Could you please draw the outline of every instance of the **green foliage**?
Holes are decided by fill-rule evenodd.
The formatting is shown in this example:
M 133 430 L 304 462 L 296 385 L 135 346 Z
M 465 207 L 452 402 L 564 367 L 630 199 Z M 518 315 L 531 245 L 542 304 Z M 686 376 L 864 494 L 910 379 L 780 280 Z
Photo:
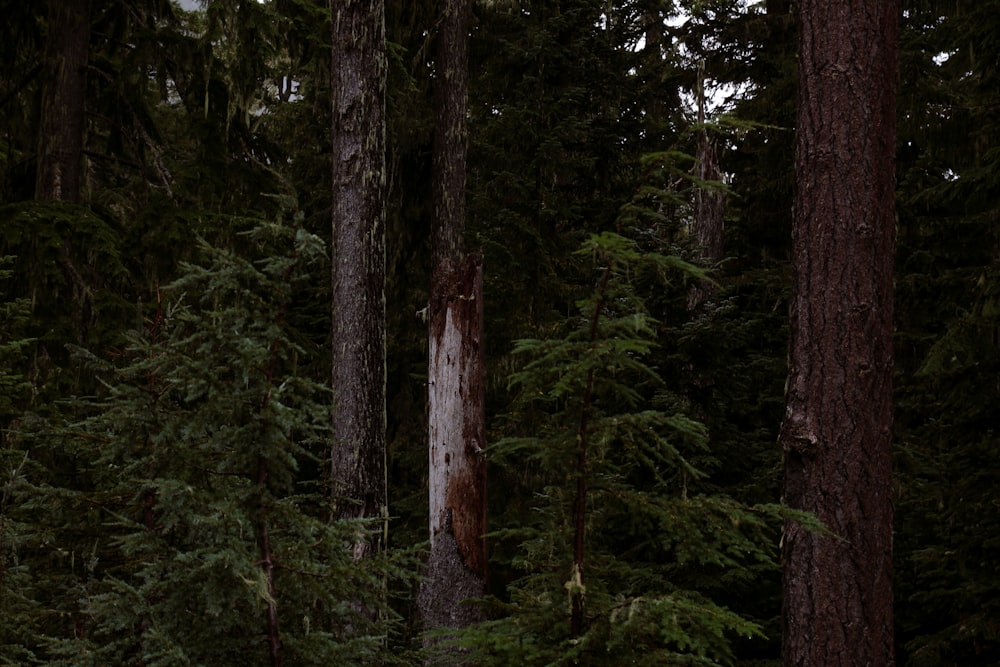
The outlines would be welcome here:
M 384 661 L 384 624 L 372 629 L 339 602 L 409 566 L 395 554 L 358 572 L 338 547 L 356 526 L 326 525 L 322 515 L 329 301 L 326 259 L 313 252 L 310 234 L 329 235 L 329 38 L 326 5 L 305 0 L 211 2 L 190 13 L 162 0 L 94 0 L 88 72 L 84 204 L 32 203 L 46 33 L 46 3 L 5 2 L 0 37 L 0 255 L 11 255 L 0 273 L 0 474 L 0 664 L 113 664 L 142 657 L 149 663 L 262 661 L 267 599 L 258 537 L 262 525 L 272 526 L 277 602 L 288 663 Z M 772 559 L 781 471 L 777 434 L 785 393 L 797 3 L 786 1 L 685 0 L 664 3 L 528 0 L 475 3 L 471 58 L 468 243 L 485 249 L 490 428 L 497 443 L 491 450 L 493 621 L 463 637 L 487 664 L 706 662 L 775 664 L 780 630 L 780 574 Z M 899 663 L 911 665 L 995 664 L 998 656 L 996 467 L 998 343 L 997 123 L 996 1 L 904 2 L 898 156 L 896 323 L 897 526 L 895 544 Z M 389 41 L 388 374 L 392 541 L 409 547 L 426 531 L 423 327 L 412 314 L 425 306 L 436 4 L 414 0 L 386 6 Z M 701 60 L 719 107 L 711 124 L 727 193 L 726 260 L 711 273 L 718 290 L 696 313 L 686 310 L 683 264 L 690 209 L 694 124 L 689 98 Z M 578 435 L 587 414 L 586 633 L 571 639 L 568 624 Z M 301 245 L 276 223 L 293 210 Z M 389 641 L 399 647 L 413 640 L 402 630 Z
M 0 617 L 6 620 L 0 625 L 0 654 L 4 660 L 29 662 L 32 653 L 22 645 L 31 635 L 31 619 L 41 612 L 38 603 L 32 599 L 30 570 L 18 558 L 23 536 L 32 529 L 11 512 L 12 503 L 16 502 L 13 489 L 21 482 L 28 457 L 19 445 L 16 434 L 18 418 L 29 397 L 31 386 L 21 369 L 25 367 L 25 357 L 32 340 L 23 337 L 29 317 L 29 304 L 26 298 L 0 303 L 0 430 L 0 517 Z M 0 282 L 10 278 L 14 257 L 0 257 Z
M 31 300 L 32 334 L 44 342 L 54 343 L 53 347 L 69 342 L 79 343 L 102 337 L 109 329 L 117 329 L 118 322 L 112 320 L 127 308 L 116 295 L 126 273 L 120 250 L 120 230 L 85 206 L 61 202 L 24 202 L 0 207 L 0 218 L 4 226 L 3 248 L 18 257 L 12 265 L 13 272 L 0 278 L 0 283 L 7 288 L 6 293 Z
M 898 165 L 898 237 L 896 295 L 897 476 L 896 601 L 900 664 L 919 666 L 996 664 L 1000 657 L 1000 581 L 995 564 L 1000 560 L 996 451 L 999 395 L 1000 341 L 997 204 L 997 140 L 1000 135 L 997 112 L 996 3 L 934 3 L 908 2 L 903 20 Z
M 32 443 L 33 463 L 13 482 L 17 516 L 31 518 L 32 542 L 20 557 L 53 569 L 65 583 L 49 587 L 50 598 L 39 601 L 65 620 L 41 625 L 48 641 L 24 646 L 52 664 L 83 665 L 129 664 L 265 664 L 268 626 L 279 623 L 283 651 L 289 664 L 360 663 L 374 658 L 383 645 L 386 626 L 349 604 L 367 591 L 379 590 L 388 571 L 400 572 L 385 559 L 355 561 L 348 546 L 365 524 L 327 521 L 321 481 L 330 419 L 328 389 L 298 372 L 301 349 L 287 323 L 287 312 L 324 251 L 314 236 L 277 225 L 260 225 L 247 239 L 258 247 L 261 259 L 253 262 L 230 252 L 205 246 L 206 265 L 187 265 L 183 276 L 166 290 L 169 300 L 142 332 L 132 333 L 121 357 L 110 362 L 78 348 L 76 358 L 106 386 L 98 397 L 77 401 L 71 414 L 80 415 L 67 425 L 39 424 L 21 434 Z M 38 463 L 57 455 L 74 462 L 73 484 Z M 73 554 L 69 561 L 50 563 L 55 554 Z
M 558 325 L 550 338 L 521 340 L 515 351 L 530 360 L 511 380 L 518 391 L 514 410 L 508 417 L 522 435 L 503 439 L 490 447 L 490 460 L 519 482 L 532 499 L 514 527 L 497 529 L 494 540 L 511 554 L 511 567 L 520 573 L 503 599 L 495 600 L 496 619 L 465 633 L 460 641 L 478 664 L 727 664 L 734 662 L 733 637 L 759 636 L 761 627 L 718 604 L 707 593 L 714 578 L 728 587 L 754 577 L 754 568 L 775 568 L 776 526 L 784 513 L 774 504 L 749 507 L 724 496 L 689 492 L 689 484 L 703 475 L 689 463 L 689 456 L 706 448 L 706 428 L 686 416 L 684 400 L 666 390 L 660 375 L 646 362 L 656 345 L 658 330 L 633 282 L 638 274 L 659 275 L 662 285 L 681 270 L 694 271 L 679 259 L 641 251 L 636 243 L 615 233 L 593 235 L 575 255 L 590 266 L 597 283 L 578 301 L 578 313 Z M 585 565 L 580 577 L 572 572 L 575 527 L 574 490 L 582 459 L 587 492 Z M 586 602 L 586 629 L 580 637 L 570 636 L 567 594 L 582 592 Z

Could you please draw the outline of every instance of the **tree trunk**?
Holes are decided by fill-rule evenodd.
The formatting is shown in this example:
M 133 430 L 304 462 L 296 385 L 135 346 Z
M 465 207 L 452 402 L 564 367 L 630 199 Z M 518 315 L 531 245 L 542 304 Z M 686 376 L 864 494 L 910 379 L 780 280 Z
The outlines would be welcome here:
M 433 230 L 433 271 L 429 308 L 429 514 L 431 547 L 426 579 L 420 590 L 419 605 L 425 630 L 437 627 L 460 628 L 484 619 L 479 607 L 461 602 L 484 595 L 487 572 L 486 533 L 485 377 L 482 346 L 484 322 L 481 254 L 465 257 L 463 247 L 466 178 L 469 0 L 447 0 L 443 3 L 438 42 L 435 98 L 436 118 L 433 153 L 433 195 L 435 216 Z
M 787 667 L 893 665 L 891 449 L 892 443 L 892 292 L 893 286 L 895 97 L 897 85 L 898 2 L 887 0 L 803 0 L 801 5 L 800 82 L 796 164 L 798 178 L 794 222 L 794 291 L 791 307 L 790 373 L 786 409 L 780 436 L 785 462 L 785 501 L 790 507 L 814 512 L 834 535 L 811 534 L 789 521 L 783 538 L 784 580 L 783 662 Z
M 333 443 L 331 451 L 331 477 L 335 516 L 342 517 L 387 517 L 385 423 L 385 126 L 384 106 L 386 78 L 384 8 L 382 1 L 359 2 L 332 2 L 332 92 L 333 195 L 332 302 L 332 384 L 334 391 Z M 381 536 L 355 543 L 355 556 L 360 558 L 372 549 L 381 549 L 385 539 L 384 529 Z
M 705 63 L 703 59 L 699 64 L 697 94 L 697 121 L 699 125 L 695 167 L 695 175 L 698 180 L 695 185 L 693 219 L 695 242 L 702 260 L 705 264 L 711 266 L 716 264 L 722 260 L 724 249 L 724 197 L 722 192 L 714 187 L 707 185 L 707 182 L 721 180 L 716 158 L 715 146 L 709 135 L 706 127 L 705 98 Z M 709 281 L 699 281 L 689 291 L 688 306 L 692 311 L 703 303 L 712 295 L 713 287 Z
M 485 378 L 482 353 L 483 311 L 482 259 L 480 255 L 471 255 L 457 268 L 445 262 L 434 275 L 430 307 L 429 370 L 429 478 L 431 551 L 426 572 L 427 579 L 421 587 L 419 605 L 425 629 L 464 627 L 484 619 L 479 607 L 461 602 L 483 596 L 487 574 L 486 523 L 485 403 Z
M 463 239 L 465 223 L 466 156 L 467 150 L 468 38 L 470 15 L 469 0 L 443 0 L 437 46 L 437 66 L 435 82 L 435 120 L 432 171 L 434 222 L 432 230 L 434 268 L 445 262 L 454 262 L 455 270 L 463 255 Z
M 84 110 L 90 29 L 90 0 L 60 0 L 49 2 L 48 31 L 45 56 L 45 74 L 41 110 L 35 192 L 35 200 L 77 202 L 80 195 L 83 167 Z

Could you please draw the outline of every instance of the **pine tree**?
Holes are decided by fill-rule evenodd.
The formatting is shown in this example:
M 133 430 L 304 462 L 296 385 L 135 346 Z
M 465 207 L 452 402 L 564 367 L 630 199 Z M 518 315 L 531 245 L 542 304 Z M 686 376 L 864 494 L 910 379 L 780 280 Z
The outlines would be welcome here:
M 107 384 L 105 395 L 79 403 L 84 418 L 64 427 L 35 428 L 33 439 L 37 451 L 63 451 L 74 459 L 76 482 L 65 487 L 34 464 L 17 487 L 20 512 L 36 521 L 35 559 L 44 559 L 44 550 L 80 554 L 67 566 L 63 631 L 48 626 L 49 642 L 35 649 L 52 664 L 175 664 L 189 662 L 218 665 L 360 663 L 371 659 L 381 649 L 385 630 L 349 604 L 380 584 L 386 573 L 378 559 L 357 563 L 343 544 L 353 542 L 367 524 L 346 520 L 329 522 L 321 482 L 330 421 L 328 390 L 297 371 L 303 351 L 288 323 L 288 311 L 323 256 L 323 243 L 300 229 L 264 223 L 248 236 L 264 253 L 256 262 L 227 251 L 205 246 L 206 264 L 188 266 L 182 278 L 163 290 L 166 300 L 143 332 L 135 333 L 115 364 L 80 349 L 81 360 Z M 284 254 L 268 254 L 266 250 L 284 246 Z
M 41 603 L 33 597 L 32 571 L 21 558 L 24 537 L 33 529 L 13 510 L 17 502 L 16 491 L 22 482 L 29 454 L 20 444 L 17 434 L 21 414 L 27 404 L 31 386 L 24 374 L 17 369 L 25 369 L 30 340 L 24 337 L 31 306 L 26 298 L 0 303 L 0 470 L 3 476 L 0 486 L 0 615 L 5 620 L 0 626 L 0 654 L 7 660 L 28 663 L 34 658 L 30 647 L 38 641 L 37 620 L 43 613 Z M 0 261 L 0 282 L 10 279 L 13 257 L 2 257 Z
M 90 0 L 68 0 L 49 3 L 45 81 L 41 115 L 35 198 L 44 201 L 64 201 L 75 202 L 79 199 L 83 178 L 83 156 L 85 93 L 90 31 Z
M 702 475 L 687 459 L 705 446 L 705 427 L 685 416 L 683 399 L 666 390 L 659 375 L 644 361 L 656 344 L 657 328 L 634 284 L 641 279 L 660 283 L 678 271 L 701 273 L 681 260 L 640 250 L 635 242 L 614 233 L 592 236 L 575 255 L 578 261 L 590 266 L 594 282 L 581 294 L 577 314 L 560 323 L 550 338 L 520 340 L 516 351 L 528 360 L 513 379 L 518 398 L 510 418 L 519 434 L 492 445 L 487 456 L 517 484 L 530 509 L 522 524 L 496 529 L 497 549 L 511 552 L 511 566 L 520 572 L 495 610 L 501 617 L 464 633 L 460 643 L 471 651 L 475 664 L 712 664 L 733 662 L 732 637 L 758 634 L 760 627 L 716 603 L 694 582 L 691 573 L 699 570 L 704 581 L 717 577 L 737 582 L 753 564 L 774 563 L 769 545 L 782 510 L 772 505 L 749 507 L 720 495 L 704 495 L 693 490 L 693 482 Z
M 1000 354 L 998 331 L 997 209 L 996 192 L 997 152 L 989 148 L 998 138 L 996 50 L 989 45 L 995 30 L 996 3 L 950 3 L 938 4 L 906 3 L 903 22 L 899 152 L 897 288 L 897 501 L 896 567 L 898 578 L 896 609 L 900 663 L 909 665 L 994 664 L 1000 655 L 995 629 L 1000 582 L 992 565 L 998 559 L 994 441 L 998 426 L 996 379 Z

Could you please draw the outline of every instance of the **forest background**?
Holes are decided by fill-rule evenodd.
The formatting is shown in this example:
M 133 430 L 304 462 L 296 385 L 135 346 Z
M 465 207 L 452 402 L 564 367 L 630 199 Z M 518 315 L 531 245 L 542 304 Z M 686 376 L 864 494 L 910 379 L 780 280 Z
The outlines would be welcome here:
M 54 116 L 48 65 L 53 44 L 66 42 L 46 4 L 4 1 L 0 31 L 0 170 L 3 309 L 0 330 L 3 489 L 0 520 L 0 664 L 275 664 L 276 641 L 287 664 L 347 664 L 471 660 L 479 664 L 778 664 L 781 644 L 781 424 L 787 369 L 796 87 L 796 2 L 543 0 L 473 2 L 470 35 L 466 247 L 483 250 L 490 571 L 486 621 L 456 636 L 470 653 L 426 653 L 417 610 L 418 565 L 427 546 L 427 308 L 431 271 L 431 205 L 438 3 L 399 1 L 387 4 L 386 374 L 389 530 L 386 551 L 359 563 L 343 546 L 370 523 L 331 518 L 325 461 L 329 457 L 331 136 L 329 8 L 308 0 L 213 0 L 192 13 L 164 0 L 92 0 L 87 4 L 79 196 L 43 197 L 36 186 Z M 905 0 L 901 20 L 897 150 L 895 324 L 895 617 L 897 662 L 908 665 L 1000 664 L 1000 500 L 996 451 L 1000 360 L 998 3 Z M 582 409 L 591 419 L 586 633 L 571 630 L 573 536 L 574 444 Z M 697 229 L 707 198 L 715 202 L 725 229 L 721 251 L 709 250 Z

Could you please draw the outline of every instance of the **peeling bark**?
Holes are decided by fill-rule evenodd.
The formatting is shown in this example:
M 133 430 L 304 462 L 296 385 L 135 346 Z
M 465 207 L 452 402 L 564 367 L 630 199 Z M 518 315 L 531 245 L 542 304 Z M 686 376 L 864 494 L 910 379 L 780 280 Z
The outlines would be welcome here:
M 449 0 L 443 3 L 438 39 L 435 99 L 436 115 L 433 154 L 434 225 L 432 231 L 433 267 L 429 308 L 428 418 L 429 424 L 429 522 L 431 550 L 418 602 L 424 629 L 465 627 L 484 619 L 479 606 L 462 602 L 484 595 L 487 577 L 486 525 L 485 382 L 482 341 L 484 327 L 482 254 L 465 256 L 463 247 L 466 175 L 469 0 Z
M 784 580 L 783 662 L 786 667 L 894 665 L 892 605 L 892 320 L 894 225 L 895 98 L 897 81 L 898 2 L 879 0 L 845 1 L 804 0 L 801 5 L 800 82 L 796 159 L 797 183 L 794 230 L 794 292 L 790 310 L 790 371 L 786 411 L 780 435 L 785 461 L 785 502 L 793 508 L 814 512 L 835 536 L 808 533 L 794 522 L 787 523 L 783 540 Z
M 485 386 L 482 343 L 483 319 L 483 276 L 481 255 L 472 255 L 456 268 L 446 262 L 435 275 L 429 316 L 429 495 L 430 501 L 429 524 L 431 546 L 426 581 L 421 588 L 419 606 L 425 627 L 463 627 L 483 619 L 478 606 L 462 603 L 465 599 L 482 597 L 487 576 L 486 525 Z

